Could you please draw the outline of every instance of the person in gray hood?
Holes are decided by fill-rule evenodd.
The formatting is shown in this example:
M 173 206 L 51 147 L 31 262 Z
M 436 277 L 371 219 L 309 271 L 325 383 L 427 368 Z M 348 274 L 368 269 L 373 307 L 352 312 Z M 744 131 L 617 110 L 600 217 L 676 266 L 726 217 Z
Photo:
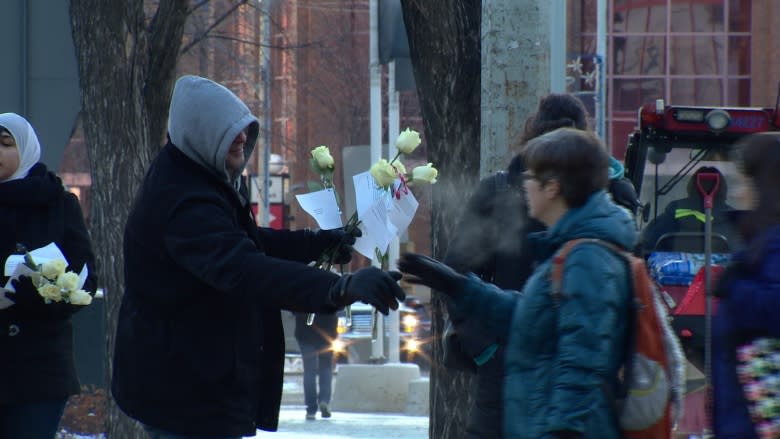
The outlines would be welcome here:
M 339 244 L 346 249 L 335 262 L 348 262 L 354 238 L 343 231 L 273 230 L 256 226 L 240 176 L 258 137 L 259 123 L 244 103 L 224 86 L 202 77 L 183 76 L 175 84 L 169 114 L 169 140 L 151 164 L 127 220 L 124 239 L 125 289 L 118 318 L 111 390 L 121 410 L 142 423 L 152 438 L 235 438 L 255 435 L 257 429 L 276 431 L 282 391 L 284 350 L 281 310 L 329 314 L 356 301 L 368 302 L 385 315 L 405 297 L 397 282 L 401 274 L 370 267 L 342 276 L 307 266 L 327 248 Z

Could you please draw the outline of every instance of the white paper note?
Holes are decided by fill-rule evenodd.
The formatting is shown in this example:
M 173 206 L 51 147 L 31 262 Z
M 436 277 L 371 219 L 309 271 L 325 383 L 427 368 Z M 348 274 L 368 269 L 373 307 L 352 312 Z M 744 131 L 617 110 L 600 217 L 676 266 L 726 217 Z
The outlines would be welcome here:
M 320 228 L 324 230 L 336 229 L 342 226 L 341 212 L 336 201 L 335 193 L 333 189 L 326 189 L 305 194 L 295 195 L 302 209 L 315 219 Z
M 411 191 L 406 188 L 402 188 L 394 192 L 393 196 L 386 199 L 389 222 L 395 227 L 396 233 L 397 237 L 406 230 L 411 222 L 418 208 L 419 204 Z
M 387 196 L 387 191 L 377 186 L 375 181 L 369 171 L 367 171 L 353 176 L 353 181 L 355 189 L 356 205 L 356 210 L 360 218 L 365 211 L 372 207 L 375 202 Z
M 353 247 L 365 256 L 373 260 L 376 260 L 375 248 L 377 248 L 384 253 L 392 239 L 398 235 L 398 229 L 389 221 L 386 199 L 379 199 L 366 210 L 361 217 L 361 229 L 363 236 L 357 239 L 356 243 Z
M 62 259 L 68 266 L 68 262 L 64 255 L 59 248 L 53 241 L 47 245 L 43 247 L 29 251 L 35 262 L 35 263 L 40 265 L 55 259 Z M 24 263 L 24 255 L 10 255 L 5 262 L 4 271 L 4 276 L 11 276 L 17 266 Z

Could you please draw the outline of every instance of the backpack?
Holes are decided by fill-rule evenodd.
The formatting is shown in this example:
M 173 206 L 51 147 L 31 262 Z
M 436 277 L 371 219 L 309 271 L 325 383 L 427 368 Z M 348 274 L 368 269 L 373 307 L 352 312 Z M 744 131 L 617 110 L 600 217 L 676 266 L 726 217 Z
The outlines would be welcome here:
M 684 370 L 683 357 L 679 343 L 670 326 L 667 314 L 643 260 L 611 243 L 597 239 L 582 238 L 566 242 L 553 257 L 551 280 L 553 298 L 558 301 L 561 296 L 563 270 L 566 256 L 577 244 L 592 243 L 606 247 L 626 260 L 631 273 L 633 302 L 628 325 L 627 345 L 619 375 L 617 392 L 613 392 L 605 381 L 602 388 L 612 402 L 624 437 L 630 439 L 658 439 L 671 438 L 673 426 L 680 419 L 682 408 L 682 392 L 684 388 Z

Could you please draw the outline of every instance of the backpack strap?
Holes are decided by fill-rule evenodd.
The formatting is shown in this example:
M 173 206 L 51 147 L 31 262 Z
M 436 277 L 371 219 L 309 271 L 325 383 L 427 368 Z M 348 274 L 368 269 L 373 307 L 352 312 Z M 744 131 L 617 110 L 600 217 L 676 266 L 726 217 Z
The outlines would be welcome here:
M 551 275 L 551 294 L 556 307 L 558 307 L 563 296 L 562 285 L 563 270 L 566 257 L 575 246 L 585 243 L 596 244 L 607 248 L 619 256 L 626 263 L 629 287 L 633 299 L 634 287 L 635 268 L 630 253 L 610 242 L 595 238 L 578 238 L 566 242 L 553 256 Z M 627 323 L 627 331 L 625 342 L 625 349 L 622 356 L 621 365 L 624 371 L 623 376 L 631 376 L 632 363 L 630 359 L 635 349 L 635 338 L 636 300 L 630 302 L 630 311 Z M 628 392 L 628 386 L 622 381 L 615 396 L 605 381 L 601 386 L 618 414 L 621 411 L 616 398 L 625 398 Z
M 561 248 L 557 250 L 552 259 L 551 282 L 552 289 L 551 293 L 557 306 L 563 296 L 562 289 L 562 280 L 564 264 L 566 258 L 572 249 L 576 246 L 583 243 L 591 243 L 606 247 L 619 255 L 624 259 L 626 251 L 614 244 L 607 241 L 595 238 L 578 238 L 565 242 Z M 629 274 L 631 270 L 631 266 L 629 264 Z

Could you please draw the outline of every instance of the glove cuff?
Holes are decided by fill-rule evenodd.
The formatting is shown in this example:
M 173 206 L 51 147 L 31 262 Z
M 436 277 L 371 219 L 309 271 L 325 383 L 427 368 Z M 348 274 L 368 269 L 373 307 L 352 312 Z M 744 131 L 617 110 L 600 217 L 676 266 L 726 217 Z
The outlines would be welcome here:
M 330 297 L 331 301 L 336 307 L 341 308 L 345 307 L 351 304 L 348 298 L 347 288 L 352 276 L 351 274 L 345 274 L 340 277 L 333 285 L 330 290 Z

